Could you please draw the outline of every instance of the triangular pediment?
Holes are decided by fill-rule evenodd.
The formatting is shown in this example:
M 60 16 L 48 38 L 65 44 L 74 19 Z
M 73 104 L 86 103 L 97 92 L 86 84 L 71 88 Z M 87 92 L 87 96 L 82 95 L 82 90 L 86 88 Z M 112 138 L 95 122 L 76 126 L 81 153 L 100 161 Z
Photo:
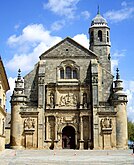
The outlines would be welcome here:
M 92 59 L 97 58 L 96 54 L 90 50 L 87 49 L 83 46 L 78 43 L 72 39 L 68 37 L 66 38 L 54 46 L 49 49 L 40 56 L 40 59 L 49 58 L 71 58 L 75 57 L 76 59 L 76 57 L 80 58 L 84 57 L 85 58 L 90 58 Z

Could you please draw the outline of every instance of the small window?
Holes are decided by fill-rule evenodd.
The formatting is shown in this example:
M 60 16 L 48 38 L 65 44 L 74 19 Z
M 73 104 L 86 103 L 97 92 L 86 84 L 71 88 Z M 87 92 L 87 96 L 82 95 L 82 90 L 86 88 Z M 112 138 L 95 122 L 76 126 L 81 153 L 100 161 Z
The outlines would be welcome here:
M 71 79 L 72 77 L 72 71 L 71 67 L 67 66 L 69 67 L 66 67 L 66 77 L 67 79 Z
M 75 70 L 73 70 L 73 79 L 77 79 L 77 71 Z
M 107 30 L 107 42 L 109 42 L 109 32 Z
M 100 29 L 98 32 L 98 39 L 101 43 L 102 41 L 102 31 Z
M 63 79 L 64 79 L 64 70 L 62 68 L 60 71 L 60 78 Z

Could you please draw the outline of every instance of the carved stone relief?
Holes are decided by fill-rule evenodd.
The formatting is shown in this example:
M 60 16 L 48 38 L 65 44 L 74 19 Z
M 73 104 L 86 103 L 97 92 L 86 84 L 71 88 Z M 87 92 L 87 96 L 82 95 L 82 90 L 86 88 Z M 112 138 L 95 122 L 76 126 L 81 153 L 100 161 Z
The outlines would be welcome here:
M 112 128 L 112 119 L 111 119 L 107 117 L 106 117 L 102 119 L 101 120 L 101 128 L 104 129 L 108 128 Z
M 57 123 L 60 124 L 67 123 L 71 123 L 76 124 L 77 122 L 77 118 L 76 117 L 68 116 L 65 117 L 61 116 L 63 117 L 58 117 L 57 119 Z
M 31 129 L 35 129 L 35 119 L 33 119 L 29 117 L 25 119 L 24 122 L 24 129 L 26 129 L 30 130 Z
M 62 95 L 60 98 L 59 106 L 70 106 L 68 107 L 72 106 L 75 107 L 77 104 L 77 98 L 75 94 L 68 93 L 67 95 Z

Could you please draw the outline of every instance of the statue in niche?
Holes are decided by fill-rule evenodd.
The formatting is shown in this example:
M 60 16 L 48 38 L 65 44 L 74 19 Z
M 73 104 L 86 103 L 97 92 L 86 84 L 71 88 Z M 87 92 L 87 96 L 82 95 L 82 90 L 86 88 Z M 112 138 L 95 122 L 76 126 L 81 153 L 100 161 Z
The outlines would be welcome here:
M 83 96 L 83 108 L 87 108 L 87 93 L 84 93 Z
M 35 127 L 35 120 L 30 118 L 29 116 L 28 118 L 24 120 L 24 128 L 27 129 L 34 129 Z
M 44 84 L 44 77 L 39 77 L 38 82 L 40 84 Z
M 104 128 L 112 128 L 112 119 L 111 119 L 107 117 L 101 120 L 101 127 Z
M 93 84 L 94 83 L 98 83 L 98 77 L 97 76 L 93 76 L 92 79 Z
M 50 95 L 50 108 L 54 108 L 54 94 L 52 92 Z

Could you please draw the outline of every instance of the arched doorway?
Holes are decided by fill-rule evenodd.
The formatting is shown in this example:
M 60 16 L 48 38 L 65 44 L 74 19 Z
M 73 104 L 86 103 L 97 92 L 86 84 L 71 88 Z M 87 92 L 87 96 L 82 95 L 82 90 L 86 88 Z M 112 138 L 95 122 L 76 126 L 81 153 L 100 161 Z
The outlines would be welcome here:
M 75 129 L 71 126 L 67 126 L 63 128 L 62 133 L 62 148 L 65 149 L 75 149 Z

